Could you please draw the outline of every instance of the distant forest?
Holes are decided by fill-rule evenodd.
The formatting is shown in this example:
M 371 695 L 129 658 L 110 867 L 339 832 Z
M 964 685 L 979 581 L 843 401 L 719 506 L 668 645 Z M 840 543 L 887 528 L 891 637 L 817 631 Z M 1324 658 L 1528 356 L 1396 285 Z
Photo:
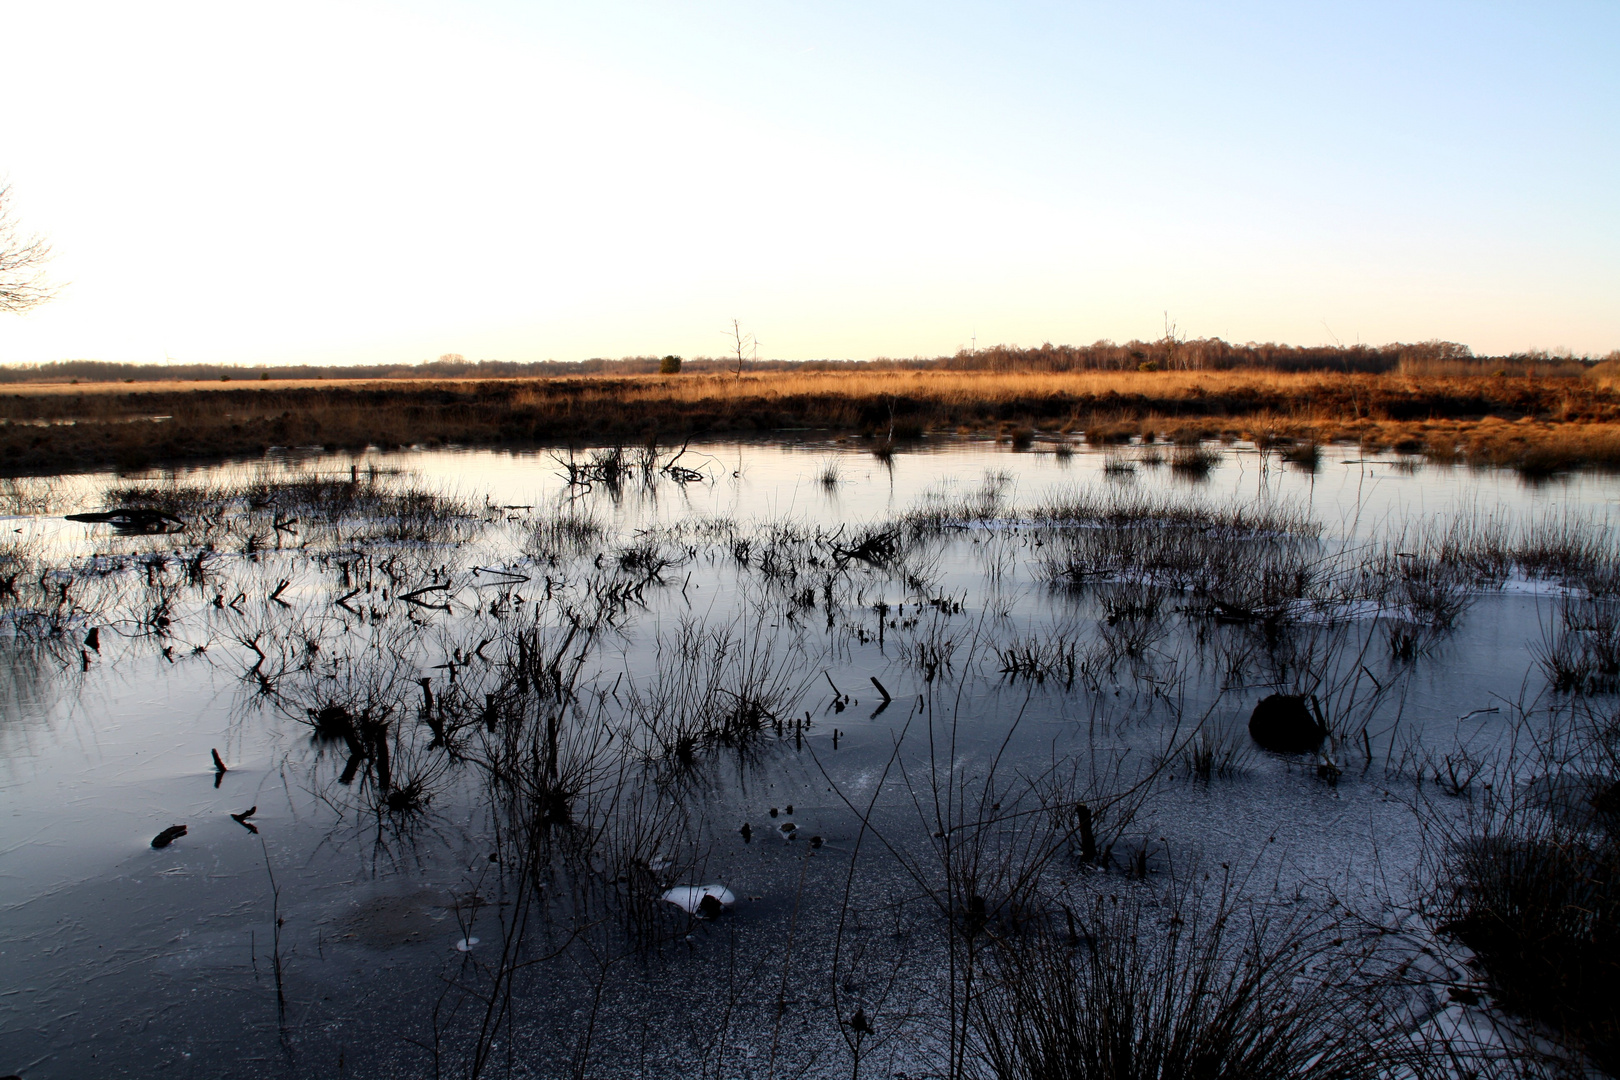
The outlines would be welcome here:
M 1044 344 L 1038 347 L 996 346 L 932 358 L 798 361 L 766 360 L 744 361 L 744 371 L 912 369 L 1015 371 L 1247 370 L 1304 372 L 1313 371 L 1439 375 L 1503 372 L 1515 374 L 1576 374 L 1600 360 L 1537 352 L 1500 356 L 1475 356 L 1467 346 L 1443 341 L 1404 344 L 1301 347 L 1275 344 L 1232 344 L 1217 338 L 1185 340 L 1168 337 L 1154 341 L 1100 342 L 1083 346 Z M 657 373 L 663 357 L 647 356 L 560 362 L 471 361 L 449 353 L 438 360 L 412 364 L 332 365 L 132 364 L 70 359 L 41 364 L 0 365 L 0 383 L 39 382 L 136 382 L 250 380 L 488 379 Z M 736 360 L 700 357 L 682 361 L 683 372 L 710 373 L 735 371 Z M 1605 358 L 1620 361 L 1620 351 Z

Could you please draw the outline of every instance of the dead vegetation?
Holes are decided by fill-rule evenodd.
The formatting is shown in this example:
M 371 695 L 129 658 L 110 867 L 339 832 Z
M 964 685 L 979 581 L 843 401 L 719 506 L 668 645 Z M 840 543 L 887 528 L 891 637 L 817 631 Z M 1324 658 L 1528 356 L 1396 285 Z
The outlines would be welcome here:
M 1532 723 L 1537 706 L 1519 703 L 1512 719 L 1524 737 L 1507 756 L 1472 766 L 1481 781 L 1467 786 L 1466 815 L 1431 814 L 1427 866 L 1429 916 L 1440 931 L 1472 949 L 1491 992 L 1512 1014 L 1534 1024 L 1531 1041 L 1551 1039 L 1553 1050 L 1533 1054 L 1572 1074 L 1586 1060 L 1611 1075 L 1620 1067 L 1620 1016 L 1613 1007 L 1613 987 L 1620 974 L 1620 734 L 1611 703 L 1553 703 L 1541 723 Z
M 640 445 L 651 431 L 667 437 L 756 433 L 810 427 L 870 437 L 879 454 L 890 454 L 925 432 L 1023 432 L 1012 441 L 1026 447 L 1041 439 L 1078 433 L 1094 444 L 1157 439 L 1193 446 L 1204 439 L 1237 438 L 1277 447 L 1286 459 L 1309 469 L 1325 443 L 1354 443 L 1370 451 L 1391 449 L 1439 461 L 1504 466 L 1537 476 L 1579 466 L 1620 466 L 1620 395 L 1602 365 L 1588 374 L 1432 373 L 1416 361 L 1401 373 L 1299 372 L 1255 370 L 971 370 L 882 368 L 534 379 L 250 386 L 226 382 L 180 388 L 18 387 L 0 397 L 0 471 L 11 474 L 261 456 L 272 447 L 504 446 L 522 449 L 592 438 Z M 1176 452 L 1184 471 L 1208 470 L 1212 461 L 1191 450 Z
M 1510 1013 L 1555 1026 L 1569 1045 L 1607 1061 L 1614 1033 L 1580 1006 L 1612 977 L 1612 857 L 1605 824 L 1615 772 L 1613 725 L 1595 705 L 1557 772 L 1582 776 L 1586 798 L 1508 796 L 1529 789 L 1463 745 L 1392 760 L 1404 683 L 1485 592 L 1520 578 L 1565 590 L 1542 660 L 1551 690 L 1586 708 L 1604 693 L 1620 544 L 1604 522 L 1568 514 L 1521 522 L 1479 514 L 1346 546 L 1293 504 L 1218 505 L 1183 494 L 1149 497 L 1106 484 L 1020 507 L 1005 475 L 931 498 L 907 514 L 846 527 L 690 518 L 624 533 L 592 511 L 647 484 L 686 482 L 664 470 L 681 457 L 612 449 L 576 459 L 565 497 L 536 509 L 454 498 L 385 472 L 109 487 L 102 506 L 149 507 L 181 519 L 170 535 L 121 535 L 100 524 L 71 559 L 23 536 L 0 543 L 0 609 L 12 646 L 67 680 L 128 655 L 214 665 L 238 677 L 240 724 L 273 711 L 302 733 L 283 764 L 331 811 L 344 835 L 399 868 L 456 812 L 491 850 L 479 887 L 500 897 L 460 915 L 493 946 L 443 985 L 427 1045 L 436 1068 L 479 1076 L 534 1002 L 623 977 L 697 962 L 694 939 L 731 917 L 665 902 L 666 889 L 703 880 L 718 845 L 772 840 L 803 859 L 849 860 L 832 949 L 796 960 L 837 988 L 828 1027 L 855 1073 L 883 1047 L 948 1076 L 1178 1075 L 1204 1069 L 1251 1076 L 1439 1075 L 1463 1044 L 1432 1044 L 1409 1000 L 1411 943 L 1317 887 L 1250 889 L 1227 874 L 1205 892 L 1151 819 L 1168 781 L 1203 796 L 1246 783 L 1257 762 L 1280 761 L 1324 792 L 1357 769 L 1480 809 L 1452 839 L 1431 900 L 1437 926 L 1475 949 Z M 1239 714 L 1261 693 L 1297 694 L 1329 732 L 1321 754 L 1260 757 Z M 827 836 L 747 802 L 790 773 L 821 802 Z M 855 775 L 839 772 L 840 740 L 856 732 L 881 748 Z M 1030 581 L 1051 619 L 1015 618 L 1009 596 Z M 950 584 L 947 555 L 982 570 L 983 590 Z M 590 1019 L 571 1018 L 580 1067 L 592 1062 Z M 859 920 L 889 904 L 893 932 Z M 1039 754 L 1020 741 L 1039 713 Z M 1562 977 L 1557 1000 L 1525 992 Z M 725 1047 L 731 1012 L 705 1036 Z M 764 1027 L 781 1034 L 782 991 Z M 900 882 L 879 901 L 851 897 Z M 1379 772 L 1372 740 L 1391 746 Z M 700 585 L 726 598 L 700 606 Z

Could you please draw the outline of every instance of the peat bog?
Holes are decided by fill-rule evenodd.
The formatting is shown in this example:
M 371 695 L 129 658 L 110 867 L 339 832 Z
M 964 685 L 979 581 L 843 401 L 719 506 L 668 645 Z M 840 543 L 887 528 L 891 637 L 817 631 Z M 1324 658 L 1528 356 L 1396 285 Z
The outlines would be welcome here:
M 607 447 L 574 452 L 325 454 L 185 472 L 16 479 L 0 490 L 0 800 L 0 945 L 9 979 L 0 1006 L 0 1071 L 26 1075 L 367 1076 L 1562 1077 L 1620 1068 L 1615 986 L 1620 756 L 1620 534 L 1606 515 L 1612 482 L 1589 473 L 1531 486 L 1517 475 L 1296 443 L 1055 445 L 1031 434 L 920 451 L 885 434 L 864 452 L 825 442 Z

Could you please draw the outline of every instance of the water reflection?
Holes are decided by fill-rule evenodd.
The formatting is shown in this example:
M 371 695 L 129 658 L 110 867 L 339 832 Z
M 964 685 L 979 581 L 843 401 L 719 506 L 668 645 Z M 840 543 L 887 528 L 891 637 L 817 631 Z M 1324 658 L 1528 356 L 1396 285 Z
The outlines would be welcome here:
M 278 469 L 198 471 L 98 493 L 84 477 L 52 488 L 70 504 L 147 503 L 186 522 L 161 537 L 42 522 L 7 549 L 1 745 L 16 778 L 7 783 L 6 948 L 25 978 L 47 986 L 33 1001 L 6 1007 L 6 1038 L 67 1074 L 99 1061 L 52 1016 L 118 1031 L 114 1054 L 128 1069 L 203 1054 L 210 1074 L 476 1072 L 550 1053 L 612 1072 L 646 1058 L 634 1017 L 690 1025 L 691 1039 L 654 1055 L 660 1070 L 717 1067 L 739 1040 L 827 1074 L 883 1045 L 903 1067 L 949 1068 L 984 1034 L 972 978 L 1003 996 L 1019 986 L 999 978 L 1042 935 L 1080 941 L 1104 897 L 1154 904 L 1164 885 L 1217 866 L 1252 868 L 1311 903 L 1358 896 L 1358 917 L 1394 921 L 1411 894 L 1360 869 L 1374 857 L 1416 866 L 1434 790 L 1455 821 L 1490 771 L 1516 766 L 1514 736 L 1545 724 L 1558 704 L 1548 693 L 1608 694 L 1620 622 L 1610 618 L 1620 550 L 1603 520 L 1536 515 L 1544 497 L 1487 475 L 1179 446 L 1110 448 L 1100 453 L 1005 453 L 975 444 L 880 460 L 822 445 L 593 452 L 574 456 L 400 455 L 373 469 L 308 459 Z M 1255 702 L 1273 694 L 1299 701 L 1325 732 L 1320 751 L 1291 756 L 1259 751 L 1247 737 Z M 1523 700 L 1519 726 L 1478 719 L 1464 740 L 1457 701 Z M 666 900 L 673 889 L 724 884 L 735 904 L 715 913 Z M 136 987 L 177 1020 L 120 1027 Z M 174 818 L 189 833 L 160 853 L 148 839 Z M 1476 513 L 1469 499 L 1512 490 L 1506 509 Z M 1609 496 L 1589 480 L 1571 482 L 1595 510 Z M 1270 903 L 1266 889 L 1238 889 L 1244 903 Z

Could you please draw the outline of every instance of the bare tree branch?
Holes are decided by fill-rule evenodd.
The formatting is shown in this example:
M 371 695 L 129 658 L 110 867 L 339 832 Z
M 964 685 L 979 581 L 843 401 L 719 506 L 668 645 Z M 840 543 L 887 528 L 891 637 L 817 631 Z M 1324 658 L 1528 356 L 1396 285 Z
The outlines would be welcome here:
M 0 311 L 21 313 L 49 300 L 55 295 L 56 289 L 45 281 L 42 266 L 52 256 L 49 244 L 39 236 L 24 237 L 12 217 L 9 204 L 11 191 L 9 183 L 0 183 Z
M 739 381 L 743 370 L 747 352 L 752 349 L 757 360 L 757 338 L 753 334 L 745 335 L 740 331 L 740 322 L 734 318 L 732 331 L 726 336 L 732 338 L 732 347 L 735 354 L 735 373 Z

